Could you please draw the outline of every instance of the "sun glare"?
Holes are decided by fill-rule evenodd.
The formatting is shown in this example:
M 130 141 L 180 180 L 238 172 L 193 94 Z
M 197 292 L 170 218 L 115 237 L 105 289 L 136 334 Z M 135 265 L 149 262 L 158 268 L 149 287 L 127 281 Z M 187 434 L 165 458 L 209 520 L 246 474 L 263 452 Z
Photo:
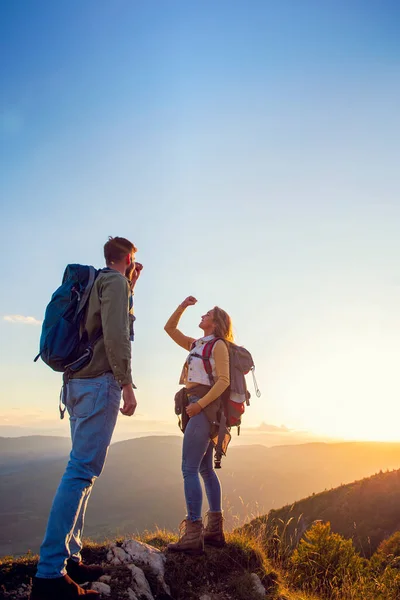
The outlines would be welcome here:
M 280 364 L 273 364 L 278 370 L 268 395 L 276 396 L 276 401 L 284 415 L 280 415 L 279 420 L 294 429 L 307 431 L 313 434 L 340 439 L 382 441 L 400 441 L 400 383 L 397 375 L 398 371 L 396 341 L 392 335 L 390 339 L 367 339 L 341 331 L 333 338 L 326 335 L 317 337 L 312 340 L 302 340 L 301 347 L 289 351 L 279 358 Z M 263 417 L 268 423 L 268 414 L 270 407 L 265 406 Z M 270 365 L 269 372 L 274 373 Z

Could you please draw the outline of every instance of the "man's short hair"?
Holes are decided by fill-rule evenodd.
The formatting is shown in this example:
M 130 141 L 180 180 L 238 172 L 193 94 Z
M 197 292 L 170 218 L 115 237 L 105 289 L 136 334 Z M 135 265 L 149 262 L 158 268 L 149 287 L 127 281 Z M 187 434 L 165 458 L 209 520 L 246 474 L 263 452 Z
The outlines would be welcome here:
M 125 238 L 121 237 L 115 237 L 109 236 L 108 240 L 104 246 L 104 254 L 106 265 L 121 261 L 125 256 L 129 254 L 136 253 L 137 249 L 134 244 Z

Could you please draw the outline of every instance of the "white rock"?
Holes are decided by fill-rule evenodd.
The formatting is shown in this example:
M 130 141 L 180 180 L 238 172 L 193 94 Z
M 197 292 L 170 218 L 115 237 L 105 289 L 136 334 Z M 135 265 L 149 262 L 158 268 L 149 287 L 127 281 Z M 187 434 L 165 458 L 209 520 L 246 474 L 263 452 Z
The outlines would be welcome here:
M 263 597 L 265 597 L 266 592 L 264 586 L 263 586 L 259 577 L 256 573 L 251 573 L 251 577 L 253 581 L 253 585 L 255 592 Z
M 138 598 L 131 588 L 128 588 L 127 590 L 128 596 L 130 600 L 138 600 Z
M 107 559 L 110 563 L 115 565 L 122 564 L 132 561 L 131 560 L 130 556 L 125 552 L 123 548 L 119 547 L 114 544 L 110 546 L 110 549 L 107 555 Z
M 132 562 L 136 562 L 150 566 L 154 574 L 156 575 L 159 582 L 165 592 L 170 596 L 170 590 L 164 579 L 166 557 L 161 551 L 147 544 L 146 544 L 133 539 L 129 540 L 126 540 L 122 545 L 123 550 L 131 557 Z
M 127 540 L 123 543 L 122 547 L 127 554 L 134 560 L 150 566 L 155 573 L 159 573 L 164 577 L 166 557 L 161 551 L 147 544 L 146 544 L 133 539 L 131 540 Z
M 111 590 L 110 586 L 105 583 L 99 582 L 100 581 L 92 583 L 91 588 L 92 589 L 106 596 L 110 596 L 111 592 Z
M 107 554 L 107 561 L 113 565 L 120 565 L 121 563 L 119 559 L 114 555 L 113 549 L 110 549 Z M 110 547 L 113 548 L 114 548 L 114 546 Z
M 208 595 L 208 594 L 204 594 L 198 599 L 201 600 L 212 600 L 211 596 Z
M 141 569 L 133 564 L 128 565 L 128 567 L 132 573 L 132 580 L 131 585 L 133 589 L 137 596 L 146 600 L 154 600 L 149 584 L 142 569 Z
M 111 576 L 109 575 L 102 575 L 99 579 L 98 581 L 106 583 L 109 583 L 111 580 Z

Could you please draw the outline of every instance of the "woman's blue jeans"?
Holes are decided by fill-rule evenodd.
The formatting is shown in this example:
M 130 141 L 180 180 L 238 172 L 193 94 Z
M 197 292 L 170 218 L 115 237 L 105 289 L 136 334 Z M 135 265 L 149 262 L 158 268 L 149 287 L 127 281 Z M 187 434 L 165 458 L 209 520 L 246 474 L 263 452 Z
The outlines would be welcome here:
M 111 372 L 98 377 L 87 379 L 71 379 L 67 385 L 66 405 L 70 418 L 72 445 L 69 461 L 53 501 L 44 540 L 41 546 L 37 574 L 38 578 L 55 578 L 63 576 L 66 572 L 65 565 L 69 556 L 79 562 L 82 545 L 82 536 L 85 512 L 95 479 L 101 474 L 117 419 L 122 391 Z
M 197 415 L 190 418 L 185 430 L 183 443 L 182 462 L 182 470 L 184 481 L 184 490 L 187 509 L 187 518 L 192 521 L 201 520 L 202 504 L 202 491 L 199 474 L 202 476 L 209 505 L 210 512 L 217 512 L 221 511 L 221 488 L 219 480 L 213 467 L 213 447 L 210 437 L 210 424 L 203 410 Z M 189 396 L 189 403 L 195 402 L 200 398 L 193 396 Z

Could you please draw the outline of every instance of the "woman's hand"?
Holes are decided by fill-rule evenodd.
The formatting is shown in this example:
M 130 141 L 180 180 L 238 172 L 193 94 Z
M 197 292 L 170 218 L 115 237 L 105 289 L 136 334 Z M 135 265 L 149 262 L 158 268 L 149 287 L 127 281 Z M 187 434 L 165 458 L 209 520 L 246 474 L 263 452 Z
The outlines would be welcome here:
M 195 416 L 201 412 L 201 407 L 197 402 L 189 404 L 186 408 L 186 412 L 190 418 L 194 416 Z
M 183 308 L 186 308 L 197 303 L 197 299 L 193 296 L 189 296 L 179 305 Z

